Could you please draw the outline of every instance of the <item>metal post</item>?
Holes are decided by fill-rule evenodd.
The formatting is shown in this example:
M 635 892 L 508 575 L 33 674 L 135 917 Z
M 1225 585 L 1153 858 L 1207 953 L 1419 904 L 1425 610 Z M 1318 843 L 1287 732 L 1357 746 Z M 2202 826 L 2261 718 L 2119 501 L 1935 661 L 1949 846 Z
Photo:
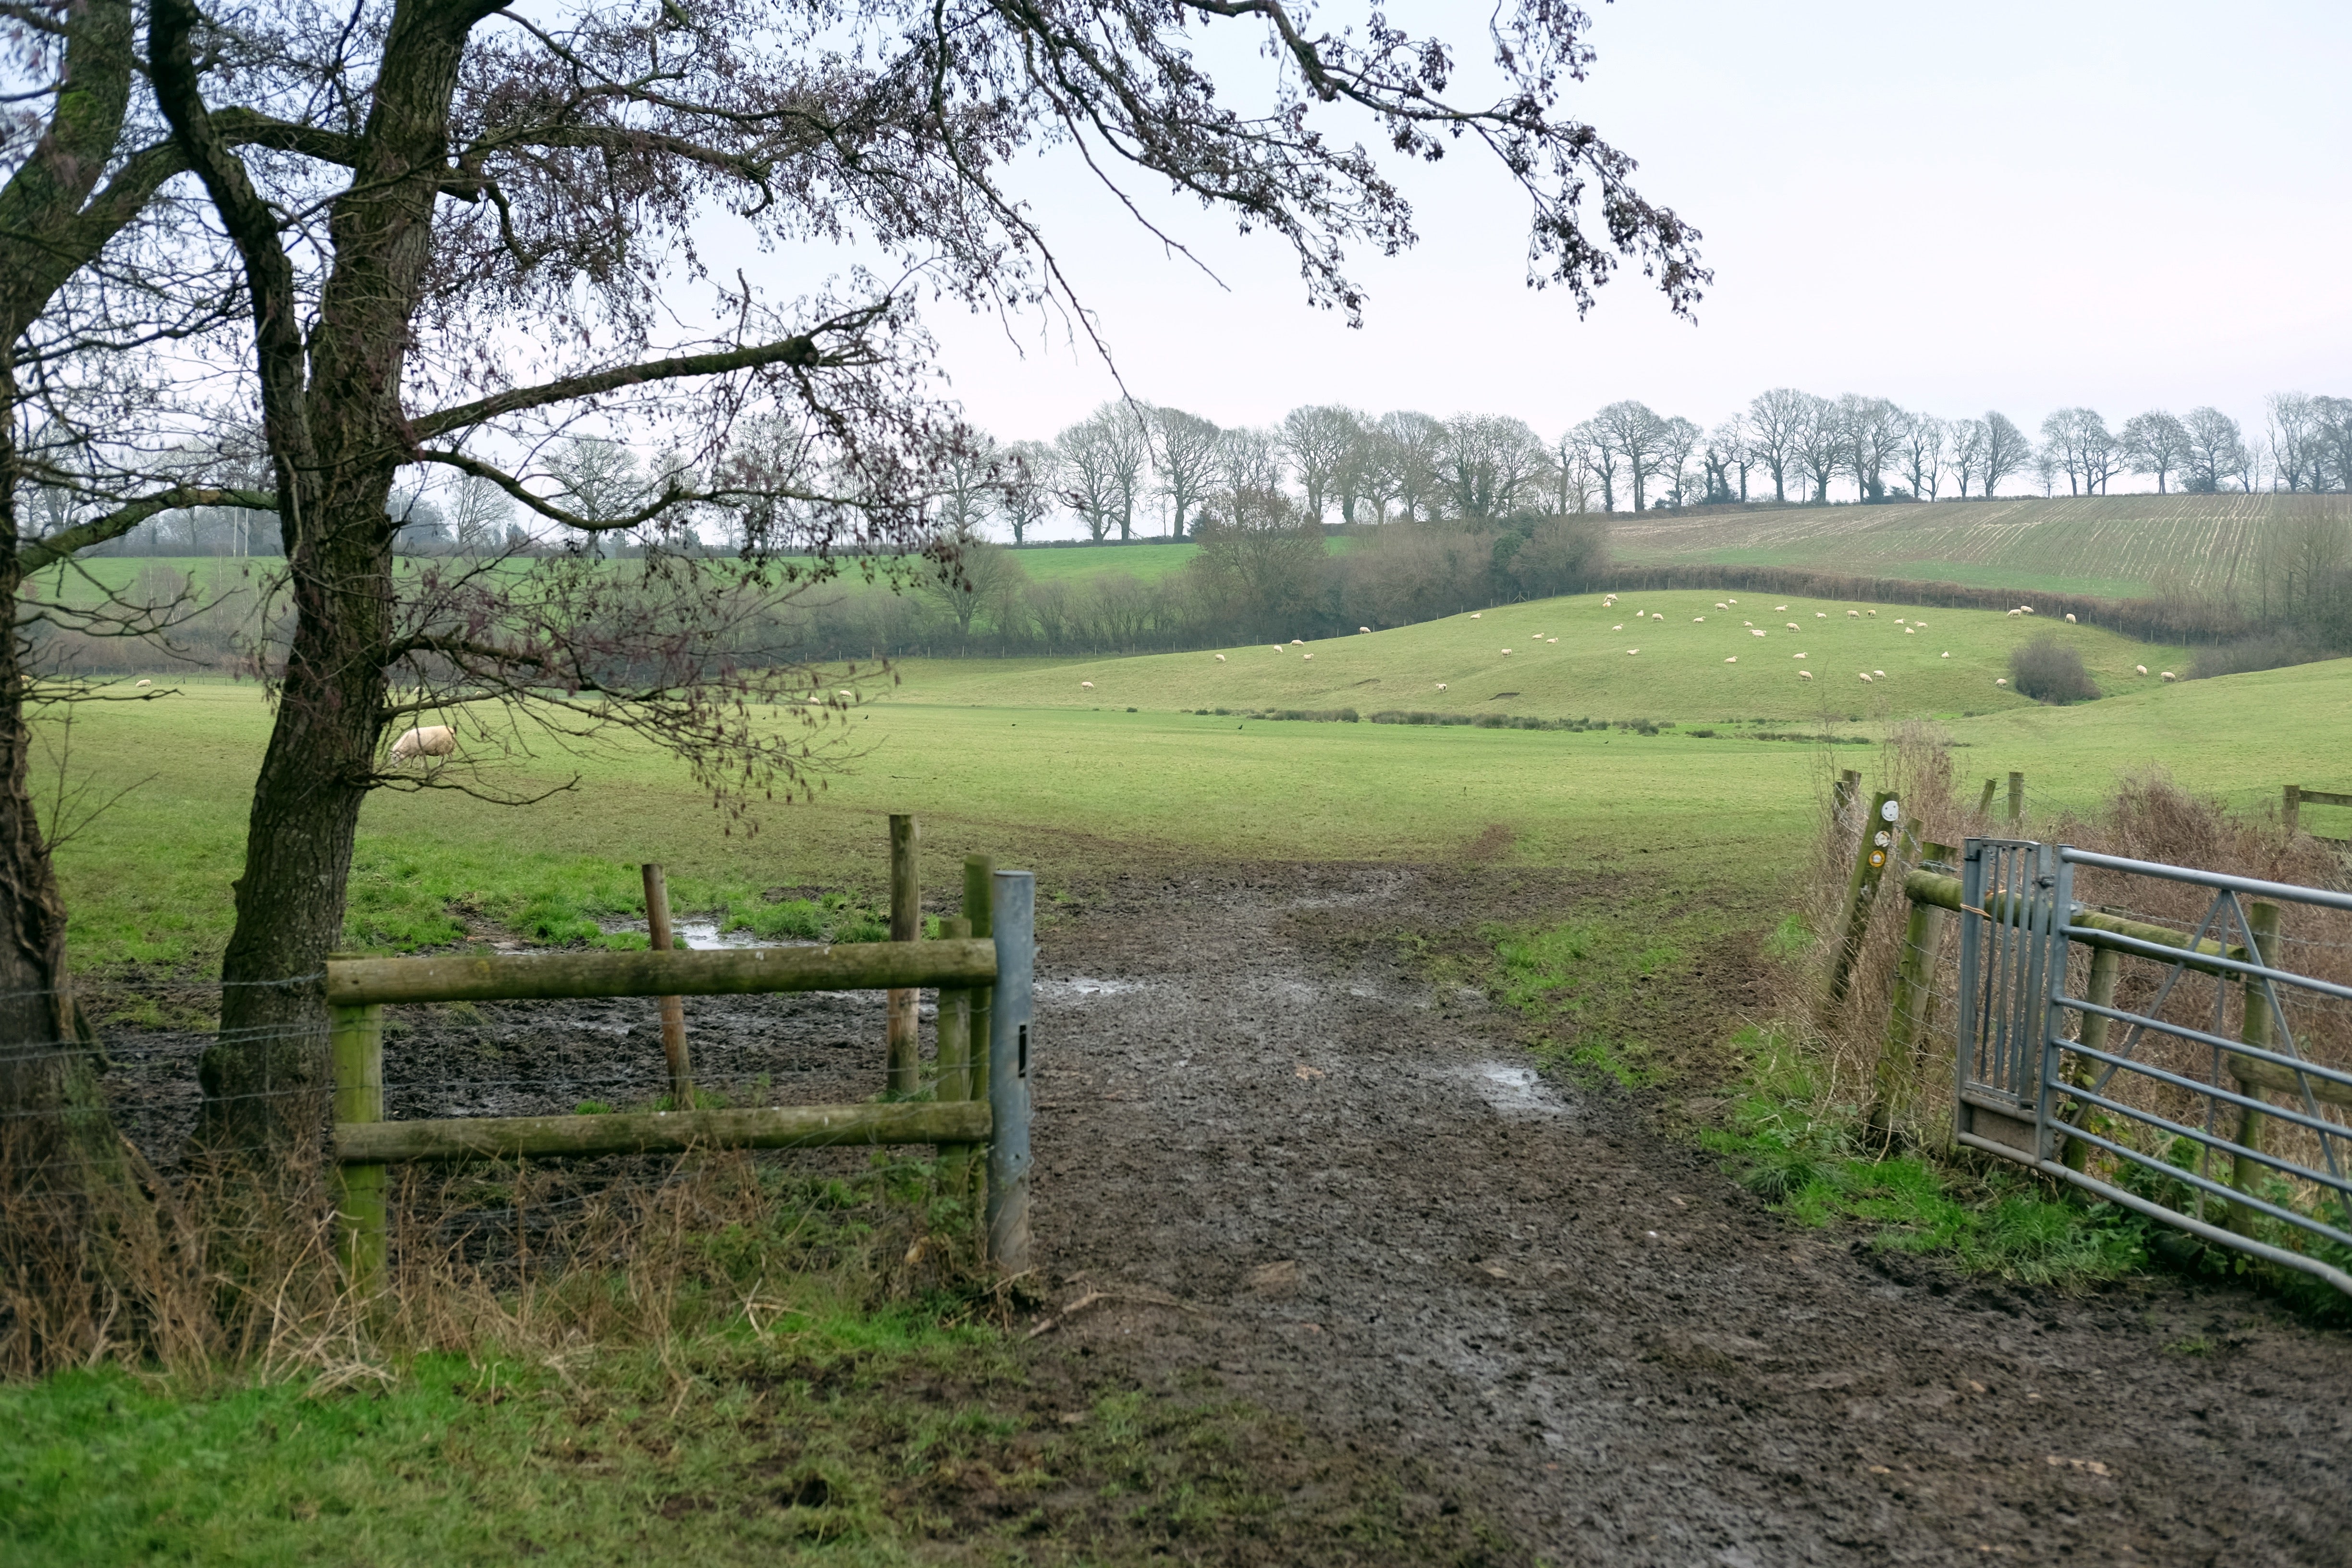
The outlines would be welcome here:
M 2024 773 L 2021 771 L 2011 771 L 2008 775 L 2008 820 L 2012 826 L 2021 823 L 2024 808 Z
M 694 1110 L 689 1052 L 681 995 L 666 995 L 658 998 L 662 1044 L 670 1084 L 670 1108 L 674 1110 Z M 651 951 L 664 952 L 674 950 L 674 939 L 663 867 L 656 862 L 641 865 Z
M 970 990 L 971 1028 L 966 1076 L 974 1100 L 991 1097 L 990 1048 L 992 988 L 982 985 Z M 992 890 L 992 858 L 985 855 L 967 856 L 963 869 L 963 916 L 971 921 L 971 934 L 974 939 L 988 940 L 993 936 L 990 905 Z M 986 1161 L 973 1160 L 965 1163 L 963 1189 L 966 1196 L 978 1205 L 985 1181 Z
M 385 1168 L 383 1164 L 338 1164 L 335 1172 L 335 1193 L 339 1223 L 339 1249 L 348 1288 L 362 1299 L 375 1295 L 381 1288 L 387 1258 Z M 336 1123 L 377 1123 L 383 1118 L 383 1010 L 381 1005 L 332 1006 L 330 1010 L 334 1072 L 333 1114 Z
M 989 1077 L 992 1124 L 986 1209 L 989 1258 L 1001 1268 L 1015 1274 L 1029 1268 L 1030 1077 L 1033 1064 L 1032 986 L 1034 969 L 1034 874 L 1024 871 L 997 871 L 992 874 L 990 908 L 998 969 L 992 1008 Z
M 891 910 L 888 938 L 895 942 L 915 942 L 920 938 L 919 885 L 918 865 L 918 828 L 912 815 L 891 815 L 889 822 Z M 919 991 L 913 989 L 891 989 L 887 994 L 886 1033 L 887 1088 L 894 1096 L 912 1095 L 919 1087 Z

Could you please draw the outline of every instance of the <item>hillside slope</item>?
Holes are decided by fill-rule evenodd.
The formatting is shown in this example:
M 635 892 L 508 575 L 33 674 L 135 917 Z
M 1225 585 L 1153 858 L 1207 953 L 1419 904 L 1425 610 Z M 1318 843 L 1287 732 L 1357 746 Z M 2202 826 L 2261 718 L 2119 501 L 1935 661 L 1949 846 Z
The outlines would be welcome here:
M 1859 610 L 1847 603 L 1657 592 L 1631 595 L 1612 609 L 1592 595 L 1546 600 L 1307 645 L 1070 660 L 908 661 L 901 686 L 875 695 L 887 701 L 1017 707 L 1262 708 L 1396 710 L 1601 719 L 1836 721 L 1979 713 L 2033 706 L 2000 685 L 2013 646 L 2047 631 L 2075 646 L 2107 694 L 2152 689 L 2165 668 L 2186 668 L 2182 649 L 2154 647 L 2098 628 L 1990 613 L 1883 605 Z
M 2145 595 L 2167 572 L 2204 589 L 2245 585 L 2264 530 L 2303 514 L 2352 520 L 2352 495 L 2221 495 L 2000 500 L 1877 507 L 1843 506 L 1675 517 L 1651 513 L 1614 520 L 1612 547 L 1622 562 L 1769 565 L 2120 597 Z

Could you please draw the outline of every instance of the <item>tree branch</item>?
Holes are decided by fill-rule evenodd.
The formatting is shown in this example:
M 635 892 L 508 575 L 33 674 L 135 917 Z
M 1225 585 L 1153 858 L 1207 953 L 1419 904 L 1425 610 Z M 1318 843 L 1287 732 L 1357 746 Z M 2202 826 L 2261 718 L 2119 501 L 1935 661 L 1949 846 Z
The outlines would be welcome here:
M 28 574 L 91 547 L 122 536 L 142 522 L 161 512 L 199 506 L 232 506 L 255 510 L 277 510 L 278 498 L 274 492 L 199 486 L 176 486 L 128 503 L 100 516 L 40 538 L 24 542 L 19 547 L 19 560 Z

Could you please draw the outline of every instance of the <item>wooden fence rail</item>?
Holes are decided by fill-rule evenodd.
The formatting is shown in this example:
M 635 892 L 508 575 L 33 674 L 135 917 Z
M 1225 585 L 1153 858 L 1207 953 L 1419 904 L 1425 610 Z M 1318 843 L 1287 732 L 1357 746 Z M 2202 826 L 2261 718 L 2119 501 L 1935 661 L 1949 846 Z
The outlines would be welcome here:
M 2294 784 L 2283 785 L 2282 821 L 2289 835 L 2299 830 L 2300 807 L 2305 804 L 2352 807 L 2352 794 L 2315 790 Z M 2312 833 L 2311 837 L 2331 843 L 2345 844 L 2352 840 Z
M 350 1280 L 364 1296 L 379 1289 L 386 1259 L 385 1166 L 394 1163 L 681 1152 L 698 1149 L 930 1144 L 940 1147 L 945 1184 L 961 1196 L 983 1196 L 990 1258 L 1013 1272 L 1027 1268 L 1034 877 L 974 857 L 965 865 L 964 914 L 944 922 L 944 939 L 806 947 L 330 960 L 325 990 L 331 1015 L 340 1249 Z M 938 1079 L 929 1100 L 829 1105 L 698 1110 L 681 1098 L 667 1112 L 383 1121 L 383 1009 L 386 1004 L 642 996 L 672 1000 L 687 995 L 872 990 L 911 995 L 927 987 L 940 992 Z M 885 1053 L 892 1095 L 914 1093 L 912 1041 L 894 1027 Z M 688 1082 L 681 1018 L 667 1064 L 673 1089 Z M 647 867 L 648 905 L 667 898 L 656 868 Z M 912 844 L 912 819 L 893 818 L 894 838 Z M 898 858 L 897 882 L 910 880 L 911 855 Z M 900 885 L 894 901 L 912 906 L 913 889 Z M 971 1155 L 985 1146 L 984 1179 Z

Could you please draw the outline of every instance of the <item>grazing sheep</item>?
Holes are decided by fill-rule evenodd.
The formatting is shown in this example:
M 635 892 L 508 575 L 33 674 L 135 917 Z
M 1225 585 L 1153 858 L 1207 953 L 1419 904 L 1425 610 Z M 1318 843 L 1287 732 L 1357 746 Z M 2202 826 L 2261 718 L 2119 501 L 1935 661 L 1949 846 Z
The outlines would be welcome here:
M 1622 631 L 1624 627 L 1620 624 L 1612 626 L 1612 631 Z
M 1215 661 L 1220 662 L 1226 662 L 1226 656 L 1217 653 L 1214 657 Z
M 1743 620 L 1742 626 L 1753 627 L 1753 621 Z
M 1800 651 L 1791 656 L 1793 658 L 1801 660 L 1808 657 L 1807 653 Z
M 1850 609 L 1847 613 L 1848 618 L 1860 618 L 1860 611 Z
M 1727 664 L 1734 664 L 1738 661 L 1736 656 L 1725 658 L 1724 662 Z
M 1788 629 L 1796 630 L 1800 629 L 1800 623 L 1785 623 Z
M 1860 672 L 1859 679 L 1864 683 L 1873 683 L 1873 678 L 1871 674 L 1867 672 Z
M 1943 651 L 1939 657 L 1945 658 L 1951 657 L 1948 651 Z
M 1313 652 L 1309 651 L 1302 655 L 1303 659 L 1307 660 L 1311 660 L 1314 656 Z
M 2024 616 L 2032 616 L 2036 613 L 2033 607 L 2030 605 L 2022 605 L 2019 607 Z
M 1638 655 L 1638 648 L 1628 648 L 1627 651 L 1628 656 Z
M 1998 687 L 2006 687 L 2008 682 L 2006 678 L 1996 678 L 1994 684 Z
M 1787 611 L 1788 607 L 1785 604 L 1774 606 L 1775 612 L 1783 612 Z
M 849 690 L 844 689 L 837 692 L 837 696 L 841 699 L 846 700 L 854 700 L 854 693 Z
M 1295 638 L 1291 640 L 1290 646 L 1304 646 L 1304 639 Z
M 1273 650 L 1278 654 L 1287 651 L 1280 645 L 1275 645 Z
M 1801 679 L 1810 681 L 1814 678 L 1810 670 L 1800 670 L 1798 673 Z
M 2064 617 L 2067 624 L 2078 624 L 2076 616 L 2072 613 L 2067 613 Z
M 1911 624 L 1916 626 L 1925 626 L 1927 623 L 1922 618 L 1915 618 Z
M 152 679 L 143 678 L 134 683 L 134 689 L 142 689 L 152 687 Z
M 1558 642 L 1558 638 L 1547 638 L 1547 646 L 1556 646 Z
M 456 743 L 454 731 L 450 726 L 437 725 L 408 730 L 397 739 L 391 749 L 390 761 L 396 764 L 425 757 L 445 757 L 454 753 Z
M 2175 682 L 2178 679 L 2177 675 L 2170 671 L 2165 671 L 2160 674 L 2160 679 L 2163 682 L 2169 683 Z
M 1768 633 L 1762 629 L 1751 629 L 1751 636 L 1760 637 L 1768 636 Z
M 1905 626 L 1905 635 L 1916 635 L 1916 628 L 1909 626 Z
M 1482 612 L 1472 612 L 1469 618 L 1481 618 Z
M 1824 619 L 1829 618 L 1825 612 L 1814 612 L 1815 618 L 1821 618 Z
M 1652 613 L 1651 619 L 1658 621 L 1664 621 L 1665 617 L 1660 613 Z
M 2014 618 L 2020 616 L 2023 612 L 2014 608 L 2006 613 L 2009 617 Z
M 2149 673 L 2147 668 L 2143 664 L 2135 666 L 2136 673 L 2144 677 Z
M 1706 618 L 1704 616 L 1694 616 L 1694 623 L 1703 623 Z
M 1509 648 L 1504 648 L 1500 650 L 1502 655 L 1507 656 L 1510 655 L 1513 651 Z
M 1442 691 L 1447 689 L 1447 683 L 1441 682 L 1436 684 L 1436 689 Z
M 1369 634 L 1371 629 L 1367 626 L 1360 626 L 1360 634 Z
M 1082 689 L 1094 689 L 1096 684 L 1089 680 L 1084 680 L 1080 683 Z
M 1895 617 L 1893 624 L 1901 625 L 1905 624 L 1905 617 Z
M 1717 602 L 1714 607 L 1720 610 L 1729 608 L 1728 605 L 1724 602 Z
M 1879 679 L 1886 679 L 1886 672 L 1882 669 L 1873 670 L 1873 674 Z

